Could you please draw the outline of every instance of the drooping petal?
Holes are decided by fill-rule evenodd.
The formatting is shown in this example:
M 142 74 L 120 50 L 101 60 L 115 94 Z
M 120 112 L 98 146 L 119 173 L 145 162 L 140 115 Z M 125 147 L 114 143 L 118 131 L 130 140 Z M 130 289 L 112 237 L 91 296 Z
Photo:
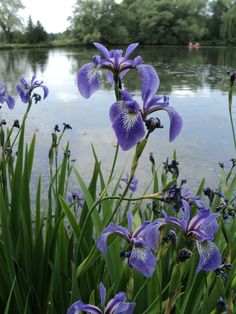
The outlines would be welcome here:
M 94 45 L 100 52 L 105 58 L 105 59 L 109 59 L 110 58 L 110 54 L 107 48 L 101 44 L 96 42 L 93 43 Z
M 105 303 L 106 297 L 106 289 L 102 282 L 100 282 L 99 285 L 100 298 L 101 302 L 101 307 L 103 308 Z
M 124 292 L 120 292 L 116 294 L 108 303 L 106 307 L 104 312 L 107 314 L 113 314 L 115 310 L 119 305 L 121 303 L 125 301 L 126 299 L 125 293 Z
M 136 268 L 139 271 L 146 277 L 151 277 L 155 269 L 156 265 L 156 258 L 151 251 L 149 247 L 145 244 L 143 240 L 140 239 L 135 241 L 133 246 L 132 248 L 131 255 L 129 259 L 129 264 Z
M 205 241 L 201 242 L 197 241 L 197 246 L 199 253 L 200 259 L 199 264 L 197 268 L 197 272 L 199 272 L 201 270 L 214 270 L 218 268 L 221 264 L 221 255 L 219 250 L 215 243 L 209 240 L 207 241 Z
M 136 304 L 137 303 L 131 302 L 123 302 L 122 304 L 121 302 L 113 313 L 116 314 L 132 314 L 135 308 Z
M 144 125 L 143 120 L 141 114 L 138 109 L 138 104 L 134 101 L 130 102 L 125 102 L 125 108 L 116 117 L 112 122 L 113 122 L 112 126 L 115 132 L 117 138 L 120 145 L 123 150 L 128 150 L 137 144 L 143 137 L 145 133 Z
M 183 124 L 183 122 L 181 116 L 177 113 L 173 107 L 169 106 L 163 106 L 158 104 L 158 105 L 152 107 L 152 111 L 164 110 L 168 113 L 170 121 L 169 138 L 169 140 L 170 142 L 174 140 L 179 134 L 182 128 Z M 156 110 L 153 110 L 154 109 Z
M 44 92 L 43 99 L 44 99 L 48 96 L 49 92 L 49 90 L 45 85 L 41 85 L 41 86 L 43 89 L 43 94 Z
M 84 312 L 92 314 L 103 314 L 101 310 L 97 307 L 93 305 L 87 304 L 85 304 L 81 301 L 77 301 L 70 306 L 67 311 L 67 314 L 78 314 L 83 311 Z
M 165 96 L 155 96 L 151 97 L 148 101 L 144 106 L 144 111 L 146 115 L 147 115 L 158 110 L 158 108 L 162 108 L 168 106 L 169 104 L 169 97 L 164 95 Z
M 154 68 L 150 65 L 145 64 L 141 64 L 137 66 L 138 71 L 140 72 L 141 78 L 141 83 L 142 97 L 144 104 L 145 106 L 145 104 L 150 97 L 154 95 L 157 90 L 159 86 L 160 82 L 159 78 Z
M 93 63 L 88 63 L 83 65 L 80 69 L 77 74 L 77 85 L 81 95 L 85 98 L 89 98 L 91 95 L 99 89 L 99 82 L 96 65 Z
M 126 53 L 125 51 L 125 56 L 123 57 L 128 58 L 129 58 L 129 57 L 132 53 L 137 47 L 139 44 L 137 43 L 134 43 L 130 44 L 127 48 Z
M 15 105 L 15 101 L 13 97 L 12 96 L 8 94 L 5 99 L 6 102 L 9 108 L 9 109 L 13 109 Z
M 109 226 L 104 229 L 97 243 L 97 247 L 101 252 L 106 253 L 107 251 L 107 239 L 109 235 L 114 233 L 124 238 L 128 241 L 130 241 L 129 234 L 128 230 L 125 228 L 121 226 L 117 226 L 113 224 L 110 224 Z
M 178 218 L 172 216 L 168 216 L 165 211 L 162 211 L 162 213 L 166 222 L 167 223 L 172 224 L 179 228 L 185 233 L 186 231 L 186 221 L 184 219 Z

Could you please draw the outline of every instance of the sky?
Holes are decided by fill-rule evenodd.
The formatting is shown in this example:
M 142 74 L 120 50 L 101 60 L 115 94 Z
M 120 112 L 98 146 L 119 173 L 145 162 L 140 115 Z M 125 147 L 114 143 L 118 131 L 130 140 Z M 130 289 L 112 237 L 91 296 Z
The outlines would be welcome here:
M 76 0 L 22 0 L 22 2 L 25 7 L 25 9 L 19 11 L 19 15 L 23 18 L 26 24 L 30 15 L 34 24 L 39 20 L 43 26 L 45 30 L 49 33 L 56 33 L 65 31 L 69 24 L 67 20 L 68 16 L 72 15 L 72 6 L 75 4 Z

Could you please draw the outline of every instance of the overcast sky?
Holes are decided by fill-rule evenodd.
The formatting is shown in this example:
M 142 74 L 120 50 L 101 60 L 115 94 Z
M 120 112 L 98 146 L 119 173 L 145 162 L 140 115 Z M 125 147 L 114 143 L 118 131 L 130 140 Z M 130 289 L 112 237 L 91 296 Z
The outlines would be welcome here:
M 72 6 L 75 4 L 76 0 L 22 0 L 23 5 L 24 3 L 25 8 L 18 13 L 27 22 L 29 14 L 35 24 L 38 19 L 40 21 L 45 29 L 49 33 L 54 33 L 61 32 L 65 31 L 69 24 L 67 20 L 68 16 L 72 15 Z

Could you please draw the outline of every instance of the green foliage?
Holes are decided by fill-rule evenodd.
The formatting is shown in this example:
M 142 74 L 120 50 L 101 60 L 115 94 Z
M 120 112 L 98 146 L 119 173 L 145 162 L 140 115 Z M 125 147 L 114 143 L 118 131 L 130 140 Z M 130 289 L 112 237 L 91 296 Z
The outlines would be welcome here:
M 42 25 L 38 20 L 35 26 L 30 16 L 29 17 L 27 25 L 25 32 L 25 42 L 32 44 L 42 43 L 47 41 L 48 37 L 48 35 L 46 31 L 44 29 Z
M 91 0 L 87 1 L 81 0 L 77 0 L 71 19 L 71 28 L 75 38 L 81 43 L 88 43 L 99 40 L 105 43 L 110 44 L 126 43 L 131 41 L 145 44 L 172 45 L 184 45 L 191 41 L 222 41 L 234 44 L 235 16 L 235 1 L 231 0 L 200 0 L 196 1 L 186 0 L 137 0 L 133 1 L 125 0 L 118 4 L 113 0 Z
M 21 0 L 1 0 L 0 3 L 0 26 L 4 34 L 6 43 L 7 42 L 12 42 L 13 37 L 12 36 L 12 31 L 17 29 L 22 28 L 22 23 L 21 19 L 18 15 L 18 11 L 24 7 Z

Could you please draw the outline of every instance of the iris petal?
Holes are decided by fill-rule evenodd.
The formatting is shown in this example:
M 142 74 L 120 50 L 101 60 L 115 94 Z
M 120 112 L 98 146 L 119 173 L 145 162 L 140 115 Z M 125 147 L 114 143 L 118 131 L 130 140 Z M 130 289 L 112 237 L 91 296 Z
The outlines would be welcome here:
M 99 285 L 100 298 L 101 302 L 101 306 L 104 307 L 105 302 L 106 298 L 106 289 L 102 282 L 100 282 Z
M 67 311 L 67 314 L 78 314 L 83 311 L 84 312 L 92 314 L 102 314 L 102 311 L 97 307 L 93 305 L 87 304 L 85 304 L 81 301 L 77 301 L 70 306 Z
M 84 98 L 88 98 L 95 92 L 99 89 L 99 82 L 97 72 L 97 68 L 95 64 L 91 63 L 87 63 L 81 67 L 77 74 L 77 85 L 79 90 L 81 94 Z
M 105 313 L 107 314 L 111 314 L 114 313 L 115 309 L 119 306 L 120 303 L 125 301 L 126 297 L 124 292 L 120 292 L 116 294 L 108 303 L 105 309 Z
M 219 250 L 215 243 L 209 240 L 207 241 L 205 241 L 201 242 L 197 241 L 197 247 L 199 252 L 200 258 L 199 264 L 197 268 L 197 272 L 199 272 L 201 270 L 214 270 L 218 268 L 221 264 L 221 255 Z
M 117 117 L 119 115 L 123 112 L 125 105 L 124 101 L 120 101 L 115 103 L 110 107 L 109 116 L 112 123 Z
M 15 105 L 15 101 L 13 97 L 11 95 L 7 95 L 5 101 L 6 99 L 7 106 L 8 104 L 9 109 L 13 109 Z
M 127 303 L 129 302 L 122 302 L 124 303 L 120 303 L 116 309 L 113 314 L 132 314 L 136 305 L 135 303 L 131 302 Z
M 43 99 L 44 99 L 48 96 L 49 92 L 49 90 L 45 85 L 41 85 L 41 86 L 43 89 L 44 94 Z
M 94 45 L 100 52 L 105 58 L 105 59 L 109 59 L 110 58 L 110 54 L 107 48 L 101 44 L 99 43 L 94 42 L 93 45 L 94 43 Z
M 139 44 L 137 43 L 133 43 L 128 46 L 124 57 L 127 58 L 128 58 L 137 47 Z
M 117 226 L 113 224 L 110 224 L 109 226 L 104 229 L 97 243 L 97 247 L 101 252 L 106 253 L 107 251 L 107 239 L 109 235 L 114 233 L 121 236 L 127 240 L 128 241 L 130 241 L 129 233 L 127 229 L 121 226 Z
M 142 139 L 145 134 L 145 131 L 142 117 L 140 112 L 136 113 L 131 113 L 122 111 L 112 122 L 113 122 L 112 126 L 115 132 L 117 138 L 120 145 L 123 150 L 128 150 L 134 146 Z
M 156 258 L 151 251 L 149 247 L 144 244 L 140 244 L 140 240 L 139 243 L 133 245 L 130 258 L 129 259 L 129 263 L 139 271 L 146 277 L 151 277 L 155 269 L 156 263 Z
M 144 64 L 142 64 L 137 66 L 138 71 L 140 72 L 141 78 L 142 100 L 143 98 L 144 106 L 149 97 L 150 97 L 155 94 L 159 86 L 160 82 L 159 78 L 154 68 L 150 65 Z

